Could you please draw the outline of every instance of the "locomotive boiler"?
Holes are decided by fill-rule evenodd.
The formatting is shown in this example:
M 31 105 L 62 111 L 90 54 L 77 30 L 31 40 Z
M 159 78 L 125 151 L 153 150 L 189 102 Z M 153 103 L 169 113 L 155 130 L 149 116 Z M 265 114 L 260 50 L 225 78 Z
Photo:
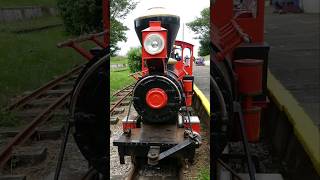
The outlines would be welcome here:
M 173 168 L 181 167 L 183 161 L 188 159 L 191 163 L 193 161 L 196 147 L 200 145 L 200 121 L 198 117 L 191 114 L 192 95 L 193 93 L 192 56 L 188 62 L 172 56 L 175 50 L 174 45 L 182 41 L 176 41 L 176 37 L 180 26 L 180 17 L 166 12 L 164 8 L 150 8 L 145 15 L 134 20 L 135 30 L 142 46 L 142 76 L 138 78 L 133 90 L 131 103 L 134 108 L 133 111 L 130 104 L 128 114 L 122 121 L 124 133 L 116 140 L 112 143 L 118 148 L 120 163 L 125 164 L 125 156 L 131 156 L 134 165 L 143 170 L 141 176 L 157 176 L 154 172 L 159 175 L 163 169 L 169 166 Z M 152 168 L 152 175 L 145 173 Z

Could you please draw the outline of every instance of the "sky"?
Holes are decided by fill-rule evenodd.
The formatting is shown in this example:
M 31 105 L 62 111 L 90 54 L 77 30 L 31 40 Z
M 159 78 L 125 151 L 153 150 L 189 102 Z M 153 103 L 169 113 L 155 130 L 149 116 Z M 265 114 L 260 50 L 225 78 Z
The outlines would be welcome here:
M 137 47 L 141 45 L 134 29 L 134 19 L 142 15 L 148 9 L 152 7 L 163 7 L 167 9 L 174 14 L 180 16 L 180 28 L 176 40 L 183 40 L 183 24 L 185 24 L 194 20 L 198 17 L 200 17 L 200 12 L 205 8 L 210 6 L 210 0 L 139 0 L 139 4 L 137 6 L 133 11 L 129 13 L 125 20 L 120 21 L 130 29 L 126 33 L 127 38 L 127 42 L 119 42 L 118 45 L 121 49 L 117 54 L 125 56 L 128 51 L 131 47 Z M 184 41 L 195 45 L 194 49 L 194 53 L 197 58 L 197 54 L 199 47 L 199 40 L 194 39 L 197 35 L 192 31 L 185 25 L 184 28 Z

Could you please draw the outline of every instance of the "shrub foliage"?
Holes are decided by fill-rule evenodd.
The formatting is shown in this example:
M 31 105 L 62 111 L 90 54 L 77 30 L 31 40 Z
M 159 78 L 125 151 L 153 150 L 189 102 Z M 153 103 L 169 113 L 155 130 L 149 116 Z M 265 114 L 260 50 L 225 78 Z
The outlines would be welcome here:
M 128 59 L 128 63 L 130 70 L 130 72 L 134 73 L 135 72 L 141 71 L 142 59 L 141 61 L 142 57 L 141 47 L 135 47 L 137 48 L 132 48 L 128 51 L 127 55 Z
M 103 30 L 102 17 L 102 0 L 57 0 L 57 5 L 60 13 L 64 21 L 66 31 L 71 34 L 76 35 L 84 34 L 85 33 L 98 32 Z

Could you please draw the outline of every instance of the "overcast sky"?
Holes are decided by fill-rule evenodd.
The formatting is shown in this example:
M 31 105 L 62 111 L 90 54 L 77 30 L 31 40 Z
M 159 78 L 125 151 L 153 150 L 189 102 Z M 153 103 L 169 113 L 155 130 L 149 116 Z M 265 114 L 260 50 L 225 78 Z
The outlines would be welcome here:
M 205 8 L 210 6 L 210 0 L 140 0 L 137 6 L 127 17 L 122 23 L 130 29 L 126 33 L 127 38 L 127 42 L 121 42 L 117 45 L 122 49 L 117 53 L 120 55 L 125 55 L 131 47 L 136 47 L 141 45 L 134 29 L 134 19 L 142 15 L 148 9 L 152 7 L 164 7 L 170 11 L 168 12 L 174 11 L 172 13 L 180 16 L 180 28 L 176 40 L 182 40 L 183 36 L 183 24 L 193 21 L 196 17 L 200 17 L 200 12 Z M 193 38 L 197 36 L 185 25 L 184 32 L 184 41 L 195 45 L 194 50 L 196 58 L 199 46 L 199 40 Z

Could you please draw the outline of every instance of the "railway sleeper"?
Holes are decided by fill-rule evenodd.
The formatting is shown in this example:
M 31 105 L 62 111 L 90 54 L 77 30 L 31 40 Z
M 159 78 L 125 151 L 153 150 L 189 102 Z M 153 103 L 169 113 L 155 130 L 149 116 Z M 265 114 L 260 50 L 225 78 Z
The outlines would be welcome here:
M 41 109 L 31 109 L 29 110 L 21 111 L 13 113 L 15 114 L 13 115 L 17 118 L 25 119 L 26 118 L 33 118 L 39 115 L 42 111 Z M 59 109 L 61 110 L 57 110 L 52 113 L 51 116 L 67 116 L 70 114 L 67 111 L 63 110 Z
M 26 180 L 27 179 L 25 175 L 0 175 L 0 180 Z
M 118 116 L 114 116 L 110 118 L 110 124 L 113 125 L 117 124 L 119 120 L 119 117 Z
M 47 147 L 41 146 L 22 146 L 20 147 L 14 147 L 14 149 L 11 157 L 10 166 L 11 168 L 15 168 L 23 166 L 32 165 L 38 164 L 39 163 L 45 160 L 47 156 Z
M 130 102 L 131 101 L 123 101 L 123 103 L 122 101 L 120 105 L 123 106 L 129 106 Z
M 47 127 L 39 128 L 37 129 L 34 135 L 35 136 L 37 140 L 55 140 L 60 138 L 62 133 L 64 132 L 64 125 L 62 125 L 58 127 L 54 127 L 48 128 Z M 18 128 L 5 128 L 0 130 L 0 136 L 3 138 L 12 138 L 16 136 L 20 131 Z
M 112 116 L 115 115 L 124 113 L 125 109 L 126 108 L 120 107 L 122 108 L 115 108 L 113 112 L 111 114 Z
M 45 94 L 49 96 L 60 96 L 70 91 L 70 89 L 55 89 L 53 90 L 48 90 Z
M 53 103 L 55 103 L 53 102 L 57 99 L 53 98 L 43 98 L 39 99 L 36 99 L 25 105 L 24 108 L 37 108 L 41 107 L 48 106 Z

